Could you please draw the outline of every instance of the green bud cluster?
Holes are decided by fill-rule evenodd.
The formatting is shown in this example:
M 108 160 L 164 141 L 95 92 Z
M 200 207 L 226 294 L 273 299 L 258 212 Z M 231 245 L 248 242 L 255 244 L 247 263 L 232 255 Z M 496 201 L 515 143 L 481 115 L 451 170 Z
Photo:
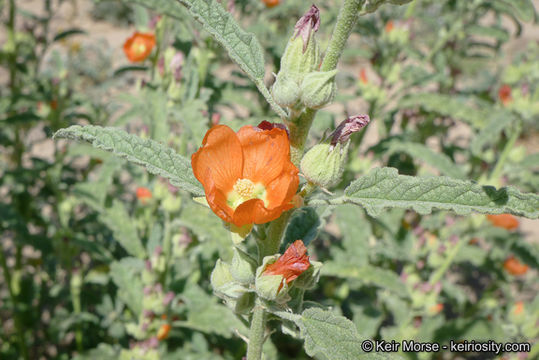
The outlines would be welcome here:
M 336 92 L 335 77 L 337 70 L 326 72 L 317 71 L 321 61 L 321 54 L 319 45 L 315 35 L 320 23 L 319 12 L 315 5 L 296 23 L 294 35 L 289 40 L 281 60 L 281 66 L 272 89 L 273 98 L 279 105 L 294 109 L 300 108 L 304 106 L 317 109 L 323 107 L 332 101 Z

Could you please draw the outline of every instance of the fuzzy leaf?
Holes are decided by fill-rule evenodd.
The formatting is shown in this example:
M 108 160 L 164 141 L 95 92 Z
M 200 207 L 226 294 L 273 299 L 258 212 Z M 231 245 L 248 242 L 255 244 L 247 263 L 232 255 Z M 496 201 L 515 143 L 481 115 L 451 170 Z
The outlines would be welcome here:
M 311 308 L 304 311 L 296 323 L 300 327 L 302 336 L 305 340 L 305 349 L 307 354 L 317 358 L 321 357 L 330 360 L 350 360 L 352 359 L 369 360 L 400 359 L 395 355 L 387 353 L 365 353 L 361 348 L 361 342 L 366 339 L 359 335 L 356 327 L 351 321 L 344 317 L 318 308 Z
M 472 141 L 470 145 L 472 153 L 476 155 L 480 155 L 483 149 L 486 145 L 490 145 L 498 141 L 502 132 L 503 131 L 512 124 L 514 124 L 514 118 L 511 114 L 504 111 L 499 113 L 492 117 L 488 123 Z
M 533 2 L 530 0 L 504 0 L 503 2 L 512 6 L 515 11 L 517 16 L 523 21 L 528 22 L 533 20 L 535 15 L 535 10 Z
M 253 34 L 245 32 L 235 21 L 231 15 L 215 0 L 194 0 L 192 1 L 180 0 L 184 5 L 188 7 L 189 11 L 203 26 L 228 52 L 230 56 L 251 79 L 262 79 L 265 73 L 263 52 L 261 46 Z
M 409 155 L 414 159 L 418 159 L 439 170 L 444 175 L 460 179 L 464 179 L 465 175 L 461 169 L 445 154 L 436 152 L 423 144 L 410 142 L 391 142 L 389 148 L 389 153 L 399 152 L 403 152 Z
M 143 293 L 143 285 L 141 279 L 137 275 L 141 273 L 144 268 L 144 263 L 142 260 L 133 258 L 125 258 L 121 260 L 114 262 L 110 265 L 110 274 L 114 283 L 118 288 L 117 296 L 130 308 L 137 317 L 142 311 L 142 307 L 143 307 L 141 294 Z
M 346 188 L 344 196 L 335 199 L 310 201 L 309 205 L 352 203 L 363 206 L 370 215 L 375 217 L 380 215 L 385 208 L 401 208 L 412 209 L 421 214 L 428 214 L 435 208 L 454 211 L 460 215 L 466 215 L 473 212 L 496 214 L 506 213 L 533 218 L 539 217 L 539 194 L 524 194 L 512 187 L 505 187 L 498 190 L 491 186 L 482 186 L 470 181 L 459 180 L 446 177 L 416 177 L 401 175 L 393 168 L 376 168 L 353 182 Z
M 149 172 L 159 175 L 170 180 L 171 184 L 187 191 L 197 196 L 203 196 L 204 192 L 200 184 L 193 175 L 189 160 L 179 155 L 172 149 L 152 140 L 139 138 L 138 136 L 129 134 L 122 130 L 116 128 L 93 126 L 81 126 L 75 125 L 68 128 L 59 130 L 54 136 L 55 139 L 60 138 L 79 140 L 83 140 L 89 142 L 95 147 L 111 152 L 127 160 L 146 167 Z
M 122 202 L 114 200 L 112 206 L 103 210 L 100 215 L 100 220 L 110 228 L 113 232 L 115 240 L 119 242 L 122 247 L 131 255 L 140 258 L 145 258 L 146 253 L 137 232 L 136 226 L 130 217 Z

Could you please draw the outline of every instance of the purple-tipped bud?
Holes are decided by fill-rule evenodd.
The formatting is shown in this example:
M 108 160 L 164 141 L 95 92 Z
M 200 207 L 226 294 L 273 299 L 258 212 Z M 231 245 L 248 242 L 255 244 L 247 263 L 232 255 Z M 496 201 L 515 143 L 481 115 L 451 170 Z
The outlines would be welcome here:
M 172 292 L 170 291 L 166 293 L 163 299 L 163 305 L 166 306 L 174 299 L 175 294 Z
M 344 121 L 340 123 L 331 136 L 331 145 L 334 146 L 338 143 L 343 143 L 347 142 L 351 135 L 366 126 L 370 121 L 369 115 L 355 115 L 348 118 Z
M 319 9 L 313 4 L 309 10 L 299 19 L 295 26 L 295 33 L 294 38 L 301 36 L 303 43 L 303 52 L 305 52 L 312 32 L 316 32 L 319 28 L 320 24 L 320 16 Z

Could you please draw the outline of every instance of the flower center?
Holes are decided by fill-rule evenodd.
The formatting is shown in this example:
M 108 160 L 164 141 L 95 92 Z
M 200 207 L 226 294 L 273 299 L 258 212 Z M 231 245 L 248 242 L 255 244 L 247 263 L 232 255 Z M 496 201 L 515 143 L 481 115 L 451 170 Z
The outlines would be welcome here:
M 146 50 L 146 44 L 143 42 L 139 42 L 135 44 L 135 52 L 139 55 L 143 54 Z
M 259 183 L 255 184 L 249 179 L 238 179 L 234 185 L 232 190 L 227 195 L 227 203 L 231 208 L 235 209 L 241 204 L 246 201 L 253 199 L 259 199 L 263 200 L 264 204 L 267 205 L 266 194 L 266 190 L 264 186 Z

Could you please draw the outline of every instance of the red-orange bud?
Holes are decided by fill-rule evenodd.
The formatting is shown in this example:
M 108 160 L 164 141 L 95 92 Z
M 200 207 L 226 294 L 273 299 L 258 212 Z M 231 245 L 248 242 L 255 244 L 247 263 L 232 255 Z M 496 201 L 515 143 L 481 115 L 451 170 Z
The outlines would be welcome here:
M 506 84 L 505 84 L 501 86 L 498 91 L 498 96 L 503 105 L 508 105 L 512 100 L 511 92 L 512 90 L 510 86 Z
M 287 284 L 294 280 L 306 270 L 309 268 L 310 264 L 308 255 L 306 255 L 307 249 L 301 240 L 297 240 L 292 244 L 290 245 L 283 255 L 278 258 L 276 262 L 267 266 L 264 272 L 267 275 L 282 275 L 286 280 Z
M 148 188 L 144 187 L 138 187 L 136 190 L 136 195 L 137 199 L 143 203 L 144 203 L 151 199 L 152 197 L 152 193 Z
M 157 335 L 157 339 L 161 341 L 166 339 L 168 336 L 171 329 L 171 326 L 168 324 L 163 324 L 159 329 Z
M 512 230 L 517 228 L 519 226 L 519 222 L 518 219 L 510 214 L 501 214 L 497 215 L 487 215 L 487 218 L 494 226 L 504 228 L 508 230 Z
M 527 265 L 523 264 L 517 259 L 513 256 L 511 255 L 505 260 L 504 265 L 504 269 L 509 273 L 512 275 L 516 276 L 523 275 L 527 272 L 529 268 Z

